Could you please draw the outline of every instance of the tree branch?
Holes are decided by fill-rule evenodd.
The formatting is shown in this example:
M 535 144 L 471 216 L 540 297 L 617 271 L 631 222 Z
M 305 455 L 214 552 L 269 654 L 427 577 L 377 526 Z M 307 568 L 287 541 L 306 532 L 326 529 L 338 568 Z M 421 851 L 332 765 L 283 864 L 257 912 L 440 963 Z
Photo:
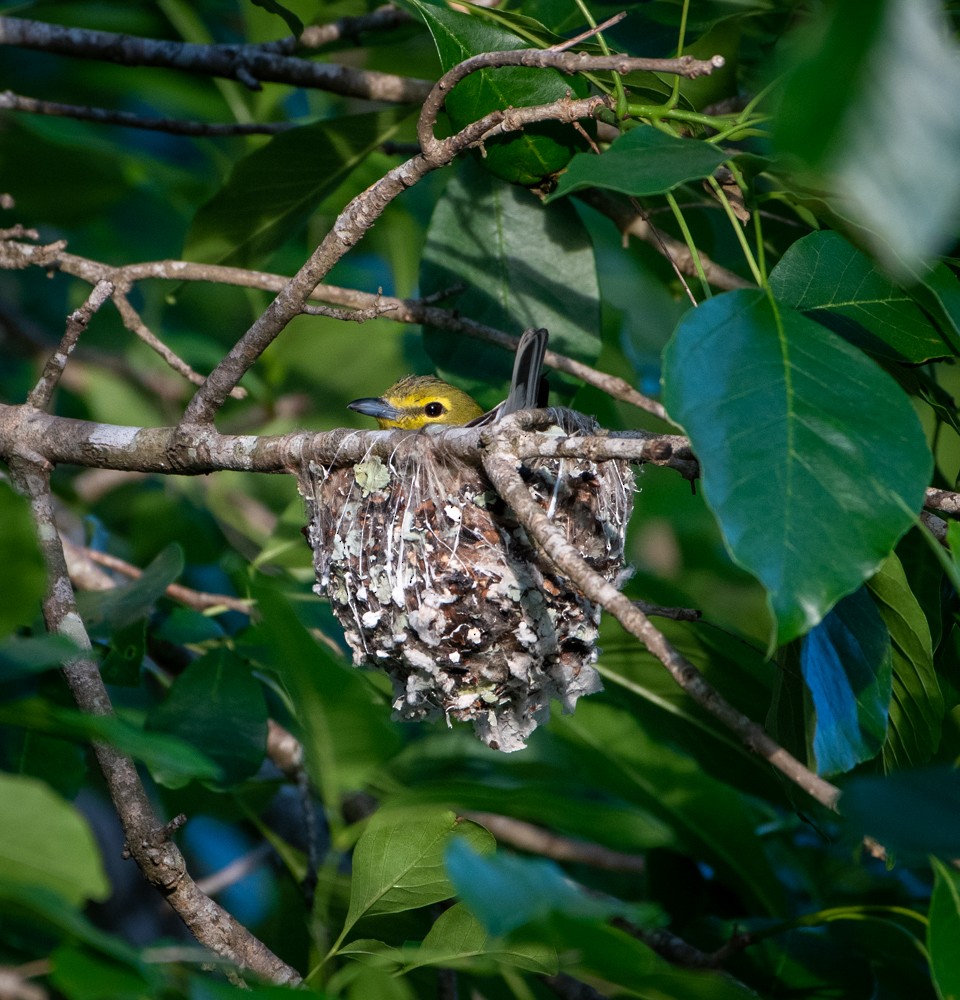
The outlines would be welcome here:
M 431 82 L 283 55 L 255 45 L 200 44 L 144 38 L 110 32 L 68 27 L 21 18 L 1 17 L 0 22 L 0 44 L 82 58 L 101 60 L 129 66 L 152 66 L 232 79 L 254 89 L 265 81 L 323 90 L 351 97 L 395 103 L 420 103 L 431 90 Z
M 696 668 L 677 651 L 639 608 L 587 564 L 531 497 L 518 472 L 519 457 L 510 435 L 516 433 L 517 421 L 509 415 L 482 436 L 484 469 L 499 496 L 507 503 L 550 560 L 586 597 L 609 612 L 655 656 L 662 662 L 676 682 L 702 707 L 738 736 L 747 748 L 759 754 L 818 802 L 830 809 L 836 808 L 840 790 L 810 770 L 778 744 L 758 725 L 725 700 L 705 679 Z
M 298 983 L 301 977 L 209 897 L 202 893 L 189 875 L 183 857 L 154 812 L 132 760 L 108 744 L 94 742 L 94 750 L 122 826 L 128 850 L 148 880 L 159 889 L 199 943 L 238 966 L 276 983 Z M 54 517 L 48 465 L 40 458 L 19 453 L 10 459 L 11 474 L 19 491 L 29 499 L 49 580 L 42 610 L 48 631 L 68 637 L 84 652 L 64 664 L 64 674 L 79 708 L 90 715 L 113 715 L 111 702 L 94 659 L 88 653 L 92 646 L 77 610 Z

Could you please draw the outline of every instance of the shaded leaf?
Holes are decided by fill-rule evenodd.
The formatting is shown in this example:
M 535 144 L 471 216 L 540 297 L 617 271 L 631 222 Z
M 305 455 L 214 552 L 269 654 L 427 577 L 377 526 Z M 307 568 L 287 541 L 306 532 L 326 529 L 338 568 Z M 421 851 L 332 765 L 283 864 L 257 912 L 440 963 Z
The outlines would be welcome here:
M 739 291 L 716 296 L 685 316 L 664 353 L 664 399 L 672 418 L 684 426 L 701 461 L 704 496 L 718 520 L 732 557 L 764 583 L 777 624 L 776 641 L 783 644 L 814 626 L 837 600 L 854 590 L 873 573 L 910 525 L 922 504 L 932 460 L 914 408 L 893 380 L 860 352 L 818 324 L 770 300 L 762 291 Z
M 934 665 L 932 643 L 928 622 L 910 587 L 898 558 L 893 554 L 867 584 L 891 637 L 893 670 L 892 697 L 889 714 L 890 725 L 883 751 L 884 767 L 889 770 L 922 764 L 928 761 L 939 745 L 945 705 Z
M 618 138 L 600 156 L 590 153 L 581 153 L 574 157 L 547 201 L 587 188 L 598 187 L 636 196 L 646 196 L 665 193 L 684 183 L 710 176 L 730 156 L 716 146 L 696 140 L 675 138 L 649 126 L 635 128 Z
M 184 561 L 182 549 L 177 545 L 169 545 L 154 558 L 139 577 L 109 590 L 78 594 L 78 606 L 92 638 L 109 639 L 115 630 L 122 630 L 146 617 L 168 586 L 176 580 L 183 571 Z
M 457 903 L 442 913 L 407 963 L 407 969 L 425 966 L 480 968 L 495 971 L 501 964 L 545 975 L 555 974 L 558 966 L 556 953 L 548 944 L 536 942 L 511 942 L 492 939 L 490 934 L 464 903 Z M 454 840 L 451 844 L 451 849 L 462 841 Z
M 556 913 L 575 918 L 603 920 L 620 917 L 639 923 L 648 923 L 642 907 L 613 898 L 591 895 L 567 877 L 556 863 L 545 859 L 520 857 L 502 853 L 484 858 L 458 837 L 450 843 L 445 852 L 446 867 L 457 894 L 490 934 L 500 936 L 532 922 L 540 921 Z M 656 914 L 655 907 L 647 911 L 647 918 Z
M 876 755 L 882 747 L 886 733 L 892 681 L 892 659 L 889 633 L 868 591 L 862 588 L 840 601 L 804 638 L 800 658 L 801 670 L 814 707 L 814 726 L 812 742 L 818 773 L 830 775 L 846 771 Z
M 0 675 L 6 681 L 45 671 L 59 666 L 65 661 L 77 655 L 79 651 L 76 645 L 66 637 L 54 635 L 40 635 L 24 638 L 12 636 L 0 641 Z
M 960 873 L 937 859 L 931 859 L 935 879 L 930 904 L 927 940 L 930 962 L 930 968 L 939 997 L 944 999 L 960 997 L 960 951 L 957 947 L 957 942 L 960 938 Z
M 72 805 L 55 794 L 44 783 L 29 777 L 0 774 L 0 801 L 4 802 L 0 814 L 0 882 L 28 887 L 33 886 L 54 891 L 71 905 L 79 905 L 89 900 L 103 900 L 110 894 L 110 887 L 103 869 L 99 849 L 86 820 Z
M 276 673 L 287 691 L 301 729 L 307 767 L 324 803 L 331 808 L 339 808 L 341 794 L 362 785 L 369 773 L 393 753 L 399 742 L 398 734 L 390 725 L 387 705 L 358 671 L 339 662 L 305 630 L 284 596 L 264 586 L 256 591 L 257 602 L 262 614 L 262 623 L 247 635 L 260 641 L 246 651 L 249 656 Z
M 882 356 L 917 363 L 948 355 L 955 350 L 941 336 L 911 296 L 884 276 L 868 258 L 836 232 L 823 231 L 812 233 L 792 244 L 770 274 L 770 287 L 778 299 L 800 311 L 813 313 L 815 318 L 840 316 L 856 322 L 889 348 Z M 862 344 L 868 350 L 874 345 Z
M 946 858 L 956 857 L 960 852 L 960 771 L 944 767 L 932 767 L 913 770 L 898 771 L 885 776 L 855 777 L 844 784 L 840 801 L 840 812 L 852 824 L 854 836 L 871 835 L 904 861 L 922 861 L 931 854 Z
M 585 361 L 594 361 L 600 350 L 600 297 L 593 248 L 588 233 L 571 205 L 561 202 L 546 210 L 532 194 L 497 180 L 470 163 L 462 163 L 433 211 L 421 264 L 421 290 L 428 296 L 460 285 L 466 290 L 456 296 L 456 308 L 476 321 L 517 335 L 526 327 L 548 327 L 551 348 Z M 502 399 L 513 367 L 513 357 L 504 349 L 442 331 L 427 330 L 426 345 L 437 365 L 485 405 L 493 405 Z
M 0 705 L 0 723 L 67 739 L 84 741 L 98 740 L 107 743 L 145 763 L 151 768 L 173 780 L 181 778 L 216 779 L 220 774 L 220 769 L 202 753 L 177 738 L 160 733 L 150 733 L 114 716 L 96 716 L 53 705 L 37 697 Z
M 362 115 L 347 116 L 288 130 L 277 135 L 264 145 L 236 163 L 223 187 L 197 211 L 185 243 L 184 256 L 188 259 L 250 267 L 260 263 L 295 233 L 325 197 L 349 180 L 354 186 L 344 200 L 361 191 L 375 178 L 363 178 L 357 169 L 386 141 L 395 138 L 404 121 L 412 115 L 411 109 L 399 107 Z
M 225 785 L 235 785 L 256 773 L 263 761 L 267 736 L 267 710 L 260 684 L 252 675 L 248 664 L 226 647 L 221 647 L 192 662 L 174 682 L 165 699 L 149 716 L 149 729 L 173 735 L 199 750 L 218 765 L 221 771 L 220 782 Z M 184 782 L 178 774 L 167 775 L 153 768 L 158 781 L 173 787 Z

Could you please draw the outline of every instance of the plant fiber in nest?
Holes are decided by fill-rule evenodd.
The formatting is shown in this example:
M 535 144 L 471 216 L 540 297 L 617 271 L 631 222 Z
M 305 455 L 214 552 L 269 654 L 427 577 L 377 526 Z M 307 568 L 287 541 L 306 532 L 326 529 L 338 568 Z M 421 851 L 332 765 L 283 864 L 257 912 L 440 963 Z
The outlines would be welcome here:
M 520 749 L 534 729 L 548 719 L 552 698 L 571 712 L 579 697 L 602 689 L 595 663 L 600 610 L 557 573 L 494 491 L 480 468 L 449 455 L 429 433 L 411 432 L 386 461 L 369 453 L 361 462 L 341 467 L 308 466 L 299 477 L 308 512 L 308 540 L 314 553 L 317 593 L 328 597 L 352 650 L 355 664 L 385 671 L 393 679 L 395 712 L 403 719 L 445 718 L 472 721 L 479 740 L 502 752 Z M 632 508 L 634 485 L 629 463 L 566 458 L 529 460 L 520 471 L 533 497 L 592 567 L 613 583 L 622 576 L 625 532 Z M 553 410 L 552 433 L 596 433 L 594 420 L 568 410 Z

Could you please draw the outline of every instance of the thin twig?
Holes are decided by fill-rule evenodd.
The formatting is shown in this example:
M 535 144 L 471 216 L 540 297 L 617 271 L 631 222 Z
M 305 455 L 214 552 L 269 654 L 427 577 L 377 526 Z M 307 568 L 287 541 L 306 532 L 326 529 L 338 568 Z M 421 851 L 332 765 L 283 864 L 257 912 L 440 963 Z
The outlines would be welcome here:
M 643 856 L 614 851 L 599 844 L 559 835 L 530 823 L 504 815 L 486 812 L 466 811 L 463 816 L 485 827 L 499 841 L 525 851 L 560 861 L 578 863 L 607 870 L 640 873 L 646 870 L 646 861 Z
M 80 336 L 86 328 L 92 317 L 113 292 L 112 283 L 100 279 L 91 291 L 83 305 L 68 316 L 65 333 L 56 351 L 49 357 L 39 380 L 27 397 L 27 404 L 40 409 L 45 409 L 49 404 L 55 390 L 61 379 L 68 360 L 75 347 Z
M 285 122 L 267 123 L 213 123 L 158 117 L 147 117 L 129 112 L 88 106 L 81 106 L 35 99 L 8 90 L 0 93 L 0 109 L 114 125 L 142 130 L 159 131 L 167 134 L 200 137 L 236 136 L 262 134 L 273 135 L 294 127 L 292 123 Z

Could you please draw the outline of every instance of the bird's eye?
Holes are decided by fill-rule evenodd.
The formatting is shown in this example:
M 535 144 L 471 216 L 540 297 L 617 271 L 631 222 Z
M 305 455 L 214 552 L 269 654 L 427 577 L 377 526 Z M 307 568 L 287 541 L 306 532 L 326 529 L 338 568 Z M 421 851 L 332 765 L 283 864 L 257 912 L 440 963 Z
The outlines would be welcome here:
M 440 417 L 445 411 L 445 407 L 439 402 L 433 401 L 428 403 L 424 407 L 424 412 L 427 417 L 434 418 Z

